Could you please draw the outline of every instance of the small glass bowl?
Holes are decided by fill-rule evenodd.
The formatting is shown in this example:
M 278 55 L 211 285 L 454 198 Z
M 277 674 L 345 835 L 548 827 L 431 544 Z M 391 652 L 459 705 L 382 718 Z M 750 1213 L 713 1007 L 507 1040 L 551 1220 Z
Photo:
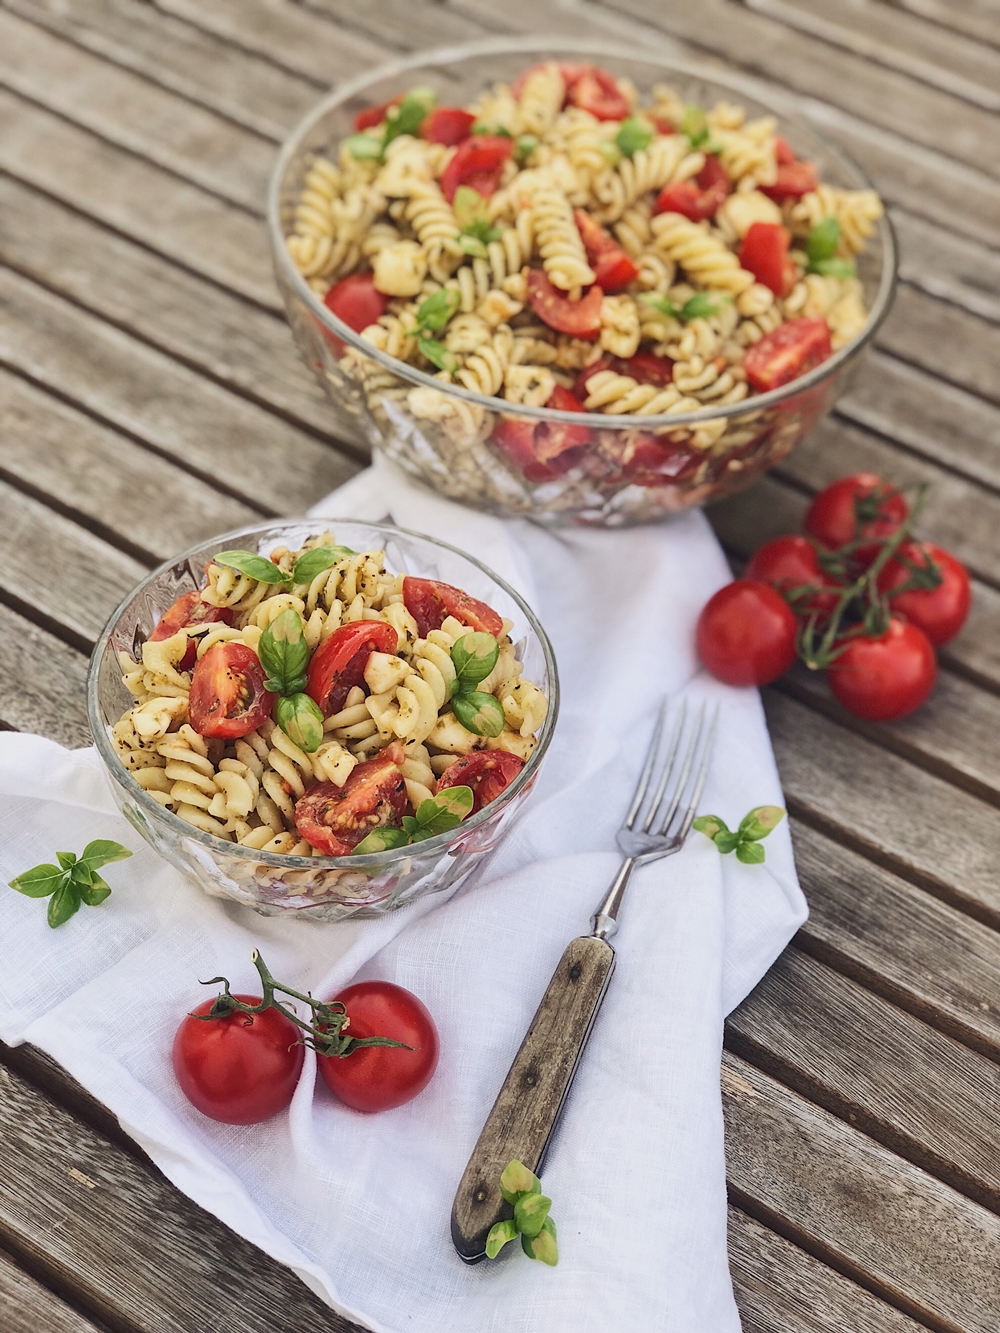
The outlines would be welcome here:
M 88 676 L 88 719 L 116 801 L 123 814 L 159 854 L 212 895 L 232 899 L 268 916 L 289 913 L 324 922 L 383 915 L 423 896 L 457 887 L 496 843 L 507 820 L 524 801 L 538 773 L 555 728 L 559 702 L 557 669 L 549 640 L 530 608 L 510 586 L 473 557 L 435 539 L 386 525 L 308 518 L 245 528 L 201 544 L 154 570 L 116 609 L 94 649 Z M 512 636 L 525 672 L 548 696 L 549 708 L 536 747 L 523 769 L 499 797 L 451 831 L 401 849 L 345 858 L 281 855 L 243 847 L 199 830 L 159 804 L 142 789 L 120 761 L 109 731 L 134 700 L 121 681 L 120 650 L 134 657 L 164 612 L 181 594 L 203 585 L 205 564 L 221 549 L 249 549 L 266 556 L 278 545 L 296 549 L 309 538 L 329 530 L 355 550 L 385 549 L 388 569 L 452 583 L 485 602 L 513 622 Z
M 672 84 L 686 100 L 708 106 L 719 100 L 740 102 L 751 116 L 778 115 L 781 131 L 799 155 L 816 163 L 822 182 L 853 189 L 871 188 L 863 173 L 844 155 L 800 122 L 761 102 L 746 80 L 693 64 L 588 39 L 496 38 L 400 60 L 342 85 L 311 112 L 283 146 L 272 180 L 269 203 L 269 231 L 279 286 L 298 348 L 330 397 L 339 430 L 352 441 L 380 449 L 413 476 L 455 500 L 502 515 L 523 515 L 548 524 L 574 523 L 614 527 L 648 521 L 740 491 L 790 453 L 847 387 L 862 352 L 888 311 L 896 280 L 896 252 L 891 226 L 884 216 L 857 264 L 870 314 L 862 332 L 817 368 L 784 387 L 725 406 L 650 417 L 567 412 L 517 406 L 445 383 L 369 345 L 330 312 L 297 270 L 285 245 L 304 178 L 317 154 L 330 153 L 352 130 L 355 113 L 418 86 L 433 88 L 445 104 L 468 104 L 496 80 L 508 81 L 527 64 L 550 59 L 590 60 L 631 81 L 643 95 L 658 81 Z M 490 436 L 501 415 L 536 426 L 543 422 L 591 427 L 592 442 L 561 456 L 572 465 L 561 475 L 529 463 L 529 475 L 501 452 Z M 422 386 L 444 394 L 448 420 L 435 422 L 413 413 L 409 392 Z

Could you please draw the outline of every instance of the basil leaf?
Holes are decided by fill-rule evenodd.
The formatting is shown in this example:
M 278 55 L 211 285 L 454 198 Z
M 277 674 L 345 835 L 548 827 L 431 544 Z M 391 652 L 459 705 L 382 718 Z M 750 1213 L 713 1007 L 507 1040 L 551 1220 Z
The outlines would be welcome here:
M 488 1235 L 486 1245 L 486 1254 L 489 1259 L 496 1258 L 505 1245 L 516 1238 L 518 1234 L 518 1230 L 514 1220 L 507 1219 L 494 1224 Z
M 741 822 L 738 831 L 744 840 L 756 841 L 767 837 L 770 833 L 784 817 L 786 812 L 782 807 L 768 805 L 755 808 L 748 813 Z
M 643 118 L 635 116 L 628 116 L 621 124 L 614 141 L 616 145 L 623 155 L 631 157 L 638 151 L 645 149 L 653 139 L 653 131 L 649 124 Z
M 410 91 L 398 105 L 387 108 L 386 119 L 385 141 L 386 145 L 395 138 L 404 134 L 415 135 L 423 121 L 435 105 L 437 100 L 434 91 L 428 88 L 417 88 Z
M 500 1189 L 505 1200 L 509 1203 L 514 1204 L 524 1195 L 534 1193 L 540 1193 L 541 1187 L 538 1177 L 518 1160 L 512 1160 L 503 1171 L 500 1178 Z
M 446 348 L 443 343 L 418 335 L 417 343 L 419 351 L 439 369 L 452 375 L 458 367 L 458 358 Z
M 59 864 L 65 872 L 70 870 L 77 860 L 76 853 L 57 852 L 56 855 Z
M 717 833 L 712 839 L 721 854 L 725 855 L 735 850 L 738 846 L 740 842 L 740 834 L 724 830 Z
M 284 696 L 294 694 L 303 689 L 310 652 L 305 636 L 302 618 L 293 608 L 286 608 L 262 632 L 258 645 L 258 655 L 267 677 L 265 687 Z
M 281 584 L 288 582 L 288 576 L 279 569 L 273 562 L 251 552 L 242 550 L 233 550 L 219 553 L 213 557 L 213 562 L 233 569 L 260 582 L 271 584 Z
M 479 222 L 489 222 L 488 210 L 485 198 L 477 190 L 465 185 L 460 185 L 455 192 L 452 205 L 455 216 L 461 228 L 467 228 Z
M 641 293 L 638 299 L 645 304 L 657 310 L 662 314 L 670 318 L 681 318 L 681 311 L 666 297 L 654 292 Z
M 488 677 L 495 667 L 498 658 L 499 648 L 495 638 L 487 633 L 478 632 L 464 635 L 456 641 L 451 650 L 451 658 L 456 670 L 456 684 L 455 693 L 460 693 Z
M 78 892 L 82 902 L 94 908 L 104 901 L 111 893 L 111 887 L 97 874 L 92 871 L 90 883 L 85 885 L 77 883 Z
M 713 841 L 720 832 L 729 833 L 728 828 L 724 821 L 713 815 L 699 816 L 693 820 L 692 826 L 695 830 L 704 834 Z
M 478 120 L 473 123 L 470 133 L 474 135 L 486 135 L 494 137 L 504 137 L 512 140 L 513 136 L 509 130 L 498 122 Z M 534 136 L 521 136 L 530 138 Z
M 357 855 L 379 852 L 404 846 L 409 843 L 409 836 L 403 829 L 387 826 L 373 829 L 366 837 L 353 848 L 352 854 Z
M 374 160 L 380 160 L 383 156 L 385 141 L 382 135 L 378 135 L 362 132 L 350 136 L 344 140 L 344 146 L 349 154 L 357 161 Z
M 540 1193 L 534 1192 L 523 1196 L 514 1204 L 514 1220 L 519 1231 L 530 1238 L 536 1237 L 540 1232 L 551 1208 L 552 1201 Z
M 456 828 L 470 812 L 474 803 L 473 791 L 467 786 L 455 786 L 444 790 L 436 797 L 423 801 L 417 809 L 415 817 L 405 815 L 402 822 L 404 828 L 414 841 L 421 841 Z
M 28 870 L 17 876 L 9 882 L 9 887 L 26 896 L 33 898 L 42 898 L 54 893 L 62 882 L 66 874 L 65 870 L 55 865 L 45 863 Z
M 103 865 L 131 858 L 132 852 L 117 842 L 109 840 L 96 840 L 87 844 L 79 859 L 79 863 L 85 863 L 92 871 Z
M 811 265 L 833 257 L 840 240 L 841 230 L 838 218 L 831 216 L 824 219 L 810 230 L 806 243 L 806 251 Z
M 47 915 L 48 925 L 53 928 L 60 926 L 77 912 L 80 906 L 80 895 L 78 887 L 73 883 L 71 878 L 67 875 L 50 900 Z
M 759 864 L 765 862 L 765 850 L 757 841 L 740 841 L 736 848 L 736 857 L 743 864 Z
M 461 233 L 458 238 L 458 243 L 463 253 L 472 257 L 487 259 L 488 253 L 484 241 L 476 236 L 468 233 Z
M 320 708 L 307 693 L 295 693 L 278 699 L 276 714 L 277 724 L 293 743 L 307 753 L 315 753 L 323 739 L 323 714 Z
M 293 585 L 310 584 L 317 576 L 340 561 L 357 553 L 345 546 L 324 546 L 311 549 L 298 559 L 293 569 L 292 578 Z
M 536 1237 L 532 1238 L 522 1234 L 521 1241 L 523 1250 L 530 1258 L 541 1261 L 549 1266 L 556 1266 L 558 1262 L 558 1252 L 556 1242 L 555 1227 L 550 1218 L 546 1218 L 541 1231 Z
M 680 318 L 686 322 L 696 318 L 705 318 L 715 314 L 727 303 L 733 299 L 727 294 L 719 293 L 699 292 L 690 298 L 681 309 Z
M 693 148 L 697 148 L 709 138 L 706 113 L 703 108 L 695 104 L 689 104 L 685 106 L 679 128 L 681 133 L 685 134 L 689 139 Z
M 514 158 L 520 165 L 533 154 L 539 145 L 539 139 L 533 134 L 522 134 L 516 138 L 514 149 Z
M 505 722 L 504 713 L 499 701 L 492 695 L 484 692 L 474 691 L 456 697 L 453 701 L 453 709 L 456 717 L 464 728 L 476 735 L 494 738 L 500 735 L 504 728 Z
M 810 271 L 826 276 L 838 278 L 856 278 L 857 272 L 855 264 L 851 261 L 839 258 L 831 258 L 818 261 L 810 265 Z
M 460 304 L 459 292 L 449 288 L 442 288 L 425 299 L 418 308 L 417 315 L 418 327 L 422 330 L 437 332 L 444 328 Z

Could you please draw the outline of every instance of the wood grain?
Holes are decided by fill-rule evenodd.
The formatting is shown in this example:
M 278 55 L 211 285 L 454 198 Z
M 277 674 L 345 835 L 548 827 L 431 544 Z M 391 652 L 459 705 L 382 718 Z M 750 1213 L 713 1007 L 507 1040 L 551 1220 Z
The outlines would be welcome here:
M 472 1263 L 484 1259 L 488 1234 L 495 1223 L 513 1214 L 500 1192 L 499 1177 L 510 1161 L 517 1160 L 536 1173 L 540 1173 L 545 1154 L 616 964 L 614 950 L 607 942 L 590 935 L 573 940 L 567 947 L 542 998 L 479 1137 L 456 1192 L 451 1219 L 451 1238 L 461 1258 Z
M 0 719 L 8 728 L 41 733 L 69 747 L 83 746 L 90 743 L 90 733 L 86 718 L 86 656 L 27 620 L 0 600 Z M 59 700 L 59 707 L 53 708 L 53 700 Z
M 99 1333 L 96 1327 L 27 1274 L 4 1252 L 0 1250 L 0 1302 L 5 1314 L 4 1325 L 6 1333 Z

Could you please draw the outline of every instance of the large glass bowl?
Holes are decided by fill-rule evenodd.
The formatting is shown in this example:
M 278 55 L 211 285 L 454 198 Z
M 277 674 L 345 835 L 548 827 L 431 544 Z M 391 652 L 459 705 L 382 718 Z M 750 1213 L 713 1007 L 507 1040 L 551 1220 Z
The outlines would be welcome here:
M 632 80 L 643 95 L 657 82 L 671 83 L 686 100 L 708 106 L 722 99 L 743 104 L 750 116 L 778 114 L 781 131 L 799 155 L 815 162 L 823 182 L 856 190 L 870 185 L 856 165 L 805 125 L 762 102 L 744 79 L 687 63 L 590 39 L 503 38 L 427 53 L 393 63 L 341 86 L 308 115 L 283 147 L 272 181 L 269 203 L 269 228 L 278 281 L 296 342 L 330 397 L 338 428 L 346 438 L 384 452 L 410 474 L 453 499 L 502 515 L 527 515 L 541 522 L 617 526 L 659 519 L 679 509 L 699 505 L 743 489 L 792 450 L 846 388 L 861 353 L 887 312 L 895 285 L 896 254 L 890 222 L 883 217 L 858 265 L 870 317 L 861 333 L 812 372 L 782 388 L 726 406 L 658 417 L 570 413 L 513 406 L 440 381 L 370 346 L 329 311 L 294 266 L 285 244 L 304 177 L 317 154 L 334 153 L 340 140 L 352 132 L 355 113 L 416 86 L 431 86 L 445 104 L 468 103 L 497 79 L 508 81 L 527 64 L 546 59 L 588 59 Z M 563 476 L 530 480 L 506 459 L 489 438 L 501 412 L 518 420 L 592 426 L 595 444 L 586 447 L 581 462 Z M 415 416 L 407 401 L 411 390 L 431 387 L 444 393 L 452 410 L 448 422 L 436 423 Z M 607 458 L 643 458 L 640 431 L 667 446 L 673 458 L 664 471 L 643 474 L 641 466 L 609 464 Z
M 268 916 L 290 913 L 321 922 L 382 915 L 425 895 L 458 887 L 496 843 L 506 822 L 525 799 L 537 775 L 552 736 L 558 712 L 558 679 L 551 645 L 531 609 L 513 589 L 473 557 L 432 538 L 385 525 L 321 519 L 299 519 L 241 529 L 195 547 L 152 572 L 115 611 L 95 647 L 89 670 L 88 705 L 90 726 L 120 810 L 156 851 L 210 894 L 236 900 Z M 546 693 L 550 706 L 535 749 L 520 773 L 498 798 L 450 832 L 404 848 L 345 858 L 282 855 L 246 848 L 197 829 L 156 802 L 121 764 L 109 729 L 135 701 L 122 683 L 118 655 L 122 650 L 134 657 L 164 612 L 180 594 L 203 585 L 205 564 L 221 549 L 250 549 L 266 556 L 278 545 L 296 549 L 308 538 L 333 529 L 339 541 L 357 550 L 384 549 L 389 570 L 450 582 L 486 602 L 513 623 L 512 636 L 526 675 Z

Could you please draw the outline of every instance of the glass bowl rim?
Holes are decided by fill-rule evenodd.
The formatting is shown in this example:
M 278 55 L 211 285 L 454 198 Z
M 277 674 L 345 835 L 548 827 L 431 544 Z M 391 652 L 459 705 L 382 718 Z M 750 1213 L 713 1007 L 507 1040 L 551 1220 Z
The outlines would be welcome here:
M 446 852 L 449 845 L 498 815 L 533 779 L 552 739 L 558 717 L 560 700 L 558 670 L 552 646 L 542 625 L 523 597 L 483 562 L 462 549 L 424 533 L 394 525 L 355 518 L 305 517 L 280 519 L 241 527 L 200 542 L 157 566 L 123 598 L 109 618 L 91 654 L 87 678 L 88 719 L 95 745 L 111 779 L 121 785 L 152 819 L 163 821 L 178 834 L 193 839 L 209 850 L 283 870 L 300 869 L 384 870 L 407 856 L 422 857 L 425 852 Z M 188 823 L 153 799 L 138 783 L 122 763 L 108 735 L 100 713 L 99 688 L 100 665 L 119 620 L 133 600 L 160 575 L 195 556 L 205 545 L 227 543 L 234 538 L 251 536 L 273 527 L 306 525 L 358 524 L 389 534 L 415 538 L 454 553 L 473 564 L 513 599 L 540 643 L 548 677 L 548 709 L 538 744 L 521 770 L 501 794 L 454 829 L 408 846 L 349 857 L 303 856 L 261 851 L 225 840 Z
M 542 36 L 492 37 L 458 45 L 423 50 L 385 63 L 337 86 L 302 119 L 282 145 L 268 190 L 267 223 L 273 258 L 280 279 L 284 279 L 326 330 L 401 378 L 500 414 L 505 400 L 473 392 L 460 385 L 449 384 L 369 344 L 328 309 L 297 270 L 288 251 L 281 221 L 281 196 L 284 177 L 304 138 L 321 117 L 378 81 L 430 65 L 455 64 L 472 57 L 504 53 L 567 52 L 661 65 L 665 73 L 673 72 L 703 80 L 756 101 L 786 122 L 803 128 L 868 189 L 875 188 L 855 160 L 808 123 L 775 110 L 754 79 L 735 71 L 720 72 L 703 62 L 685 60 L 653 50 L 646 54 L 633 47 L 586 37 Z M 877 222 L 883 256 L 877 291 L 865 324 L 856 336 L 813 370 L 776 389 L 731 404 L 705 407 L 695 412 L 652 415 L 561 411 L 549 408 L 510 404 L 510 416 L 577 426 L 587 423 L 593 428 L 657 430 L 734 417 L 780 405 L 832 377 L 867 345 L 888 313 L 898 278 L 898 249 L 887 211 Z

